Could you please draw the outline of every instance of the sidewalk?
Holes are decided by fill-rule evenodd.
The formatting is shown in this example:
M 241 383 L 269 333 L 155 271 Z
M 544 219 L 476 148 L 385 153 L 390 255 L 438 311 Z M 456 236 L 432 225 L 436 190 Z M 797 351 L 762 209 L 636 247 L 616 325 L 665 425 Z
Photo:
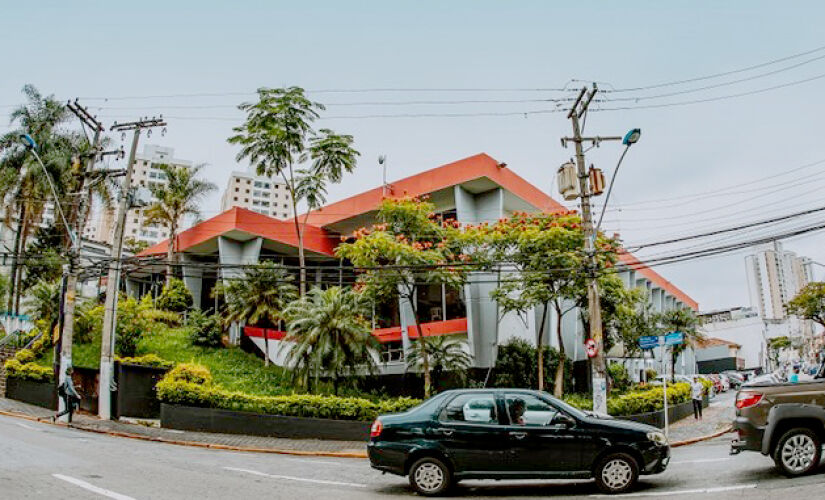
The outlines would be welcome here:
M 72 427 L 83 430 L 112 435 L 174 444 L 233 450 L 308 455 L 366 458 L 366 443 L 354 441 L 341 441 L 306 439 L 294 439 L 172 430 L 118 421 L 105 421 L 87 414 L 75 414 Z M 734 417 L 733 391 L 716 397 L 704 411 L 704 420 L 696 421 L 691 416 L 670 425 L 669 436 L 671 443 L 700 438 L 722 431 L 731 424 Z M 48 422 L 55 413 L 50 410 L 10 399 L 0 398 L 0 413 Z
M 366 458 L 366 442 L 341 441 L 306 439 L 294 439 L 185 431 L 166 429 L 118 421 L 105 421 L 87 414 L 75 414 L 71 426 L 78 429 L 94 432 L 168 443 L 222 449 L 305 455 L 332 456 L 359 458 Z M 54 414 L 51 410 L 9 399 L 0 398 L 0 413 L 24 417 L 35 420 L 49 421 Z
M 728 392 L 717 395 L 704 410 L 702 420 L 695 420 L 692 415 L 672 424 L 669 429 L 669 439 L 671 443 L 693 439 L 714 434 L 729 428 L 735 417 L 735 409 L 734 405 L 735 391 Z

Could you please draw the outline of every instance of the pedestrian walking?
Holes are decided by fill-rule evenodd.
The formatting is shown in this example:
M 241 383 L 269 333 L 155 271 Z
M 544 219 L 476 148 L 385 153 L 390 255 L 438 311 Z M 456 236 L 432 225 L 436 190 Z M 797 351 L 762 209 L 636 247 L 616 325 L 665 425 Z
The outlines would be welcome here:
M 789 377 L 788 381 L 791 383 L 798 383 L 799 381 L 799 374 L 800 370 L 798 366 L 794 366 L 793 371 L 793 372 Z
M 690 386 L 691 388 L 691 396 L 693 405 L 694 417 L 697 421 L 702 419 L 702 411 L 704 387 L 699 380 L 698 376 L 694 376 L 693 381 Z
M 64 410 L 53 417 L 53 421 L 55 421 L 64 415 L 68 415 L 68 422 L 71 423 L 74 411 L 77 409 L 82 398 L 81 397 L 76 390 L 73 384 L 72 377 L 73 370 L 70 365 L 66 370 L 66 376 L 64 382 L 58 386 L 57 392 L 59 397 L 63 399 L 64 403 Z

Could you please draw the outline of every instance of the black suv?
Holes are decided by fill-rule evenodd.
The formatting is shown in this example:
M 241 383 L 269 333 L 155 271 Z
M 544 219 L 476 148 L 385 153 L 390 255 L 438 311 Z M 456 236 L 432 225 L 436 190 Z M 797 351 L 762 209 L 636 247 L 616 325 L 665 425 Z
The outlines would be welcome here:
M 665 436 L 659 429 L 646 425 L 583 412 L 543 392 L 517 389 L 469 389 L 444 392 L 401 414 L 380 416 L 373 424 L 368 449 L 372 467 L 382 471 L 409 477 L 410 484 L 420 494 L 432 496 L 444 493 L 456 482 L 463 479 L 519 479 L 542 478 L 552 479 L 595 478 L 600 490 L 609 493 L 626 492 L 634 486 L 640 474 L 656 474 L 665 470 L 670 454 Z

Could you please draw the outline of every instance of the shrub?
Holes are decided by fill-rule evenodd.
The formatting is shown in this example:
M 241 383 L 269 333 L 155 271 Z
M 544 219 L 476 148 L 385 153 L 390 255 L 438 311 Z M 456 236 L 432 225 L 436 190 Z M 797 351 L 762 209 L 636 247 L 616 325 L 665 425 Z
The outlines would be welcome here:
M 159 309 L 176 312 L 184 312 L 193 306 L 193 298 L 191 293 L 186 287 L 182 280 L 173 278 L 164 286 L 160 295 L 158 296 L 156 305 Z
M 190 342 L 194 345 L 209 347 L 222 347 L 222 330 L 220 322 L 216 315 L 208 315 L 200 310 L 196 309 L 189 314 L 187 322 L 187 326 L 189 330 L 189 336 Z
M 36 358 L 34 352 L 29 349 L 22 349 L 15 354 L 14 358 L 17 362 L 21 364 L 25 364 L 33 362 Z
M 207 368 L 194 364 L 181 364 L 169 372 L 157 385 L 158 398 L 165 403 L 202 407 L 225 409 L 275 415 L 353 420 L 372 420 L 380 413 L 404 411 L 418 404 L 418 400 L 406 398 L 376 402 L 361 398 L 298 394 L 278 396 L 258 396 L 235 391 L 229 391 L 211 383 L 211 376 Z
M 182 321 L 181 315 L 179 313 L 167 310 L 152 308 L 144 311 L 143 316 L 147 321 L 160 323 L 172 327 L 176 327 L 180 325 Z
M 620 391 L 626 390 L 630 384 L 630 377 L 627 369 L 622 363 L 612 362 L 607 367 L 608 374 L 611 380 L 612 380 L 613 388 Z
M 707 379 L 701 378 L 699 380 L 701 383 L 703 387 L 703 394 L 706 395 L 710 395 L 712 391 L 714 385 L 712 381 Z
M 13 357 L 5 362 L 4 367 L 8 376 L 18 378 L 39 381 L 46 381 L 53 380 L 53 370 L 49 367 L 42 366 L 31 362 L 26 363 L 22 363 Z
M 122 357 L 130 357 L 135 355 L 137 350 L 137 345 L 143 333 L 152 328 L 153 324 L 146 316 L 146 311 L 153 309 L 148 295 L 140 302 L 132 297 L 121 298 L 118 303 L 117 322 L 117 335 L 116 346 L 117 354 Z
M 537 349 L 528 342 L 521 339 L 512 339 L 507 343 L 501 346 L 500 345 L 495 367 L 495 376 L 492 386 L 500 387 L 534 388 L 538 386 L 537 369 L 538 362 Z M 560 353 L 555 349 L 544 345 L 544 370 L 545 386 L 549 392 L 554 388 L 556 370 L 560 361 Z M 572 364 L 569 359 L 565 359 L 565 372 L 564 387 L 572 386 Z
M 158 368 L 173 368 L 174 363 L 161 358 L 155 354 L 146 354 L 146 355 L 135 357 L 117 357 L 116 360 L 122 364 L 134 365 Z
M 646 378 L 647 381 L 653 380 L 658 376 L 658 372 L 655 369 L 649 368 L 645 370 Z
M 620 395 L 610 396 L 607 403 L 609 415 L 622 416 L 653 412 L 663 409 L 664 405 L 663 387 L 656 387 L 650 389 L 635 391 Z M 690 386 L 684 382 L 668 386 L 668 404 L 677 404 L 689 401 L 690 395 Z M 565 396 L 564 400 L 570 404 L 581 409 L 588 410 L 592 409 L 592 400 L 590 396 L 580 395 Z
M 90 343 L 96 335 L 100 335 L 104 317 L 104 306 L 93 301 L 89 300 L 81 303 L 77 306 L 75 313 L 73 341 L 81 344 Z

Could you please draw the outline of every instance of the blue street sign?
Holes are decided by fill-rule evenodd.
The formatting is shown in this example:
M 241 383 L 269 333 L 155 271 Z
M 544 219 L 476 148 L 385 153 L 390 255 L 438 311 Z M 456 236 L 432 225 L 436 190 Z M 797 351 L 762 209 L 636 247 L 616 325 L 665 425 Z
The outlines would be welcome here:
M 681 332 L 673 332 L 665 335 L 665 345 L 676 345 L 684 343 L 684 334 Z
M 638 342 L 641 349 L 651 349 L 659 345 L 659 337 L 655 336 L 641 336 Z

